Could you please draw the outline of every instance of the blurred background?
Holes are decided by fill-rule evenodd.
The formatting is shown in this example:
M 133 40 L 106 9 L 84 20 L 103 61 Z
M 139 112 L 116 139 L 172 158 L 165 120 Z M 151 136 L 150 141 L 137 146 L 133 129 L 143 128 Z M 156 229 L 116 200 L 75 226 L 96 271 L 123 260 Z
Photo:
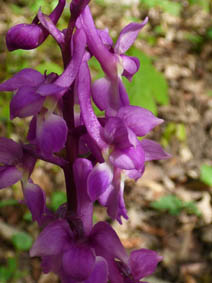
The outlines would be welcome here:
M 212 48 L 212 0 L 93 0 L 90 5 L 97 27 L 101 29 L 108 27 L 114 42 L 123 27 L 131 21 L 139 22 L 149 15 L 149 22 L 139 35 L 133 48 L 128 53 L 141 59 L 141 67 L 131 83 L 124 81 L 132 104 L 147 108 L 164 120 L 164 124 L 156 128 L 149 137 L 161 143 L 165 150 L 172 154 L 172 158 L 168 161 L 148 163 L 143 177 L 136 183 L 127 180 L 125 190 L 125 199 L 130 221 L 124 221 L 122 226 L 112 223 L 127 250 L 143 248 L 155 249 L 164 258 L 153 277 L 147 279 L 152 283 L 212 283 L 212 277 L 212 157 Z M 30 259 L 28 252 L 39 231 L 37 224 L 31 221 L 31 215 L 24 205 L 18 202 L 23 198 L 19 183 L 12 187 L 0 191 L 0 282 L 47 283 L 60 282 L 54 274 L 42 275 L 39 258 Z M 47 70 L 60 74 L 62 70 L 62 63 L 59 50 L 51 37 L 41 46 L 35 50 L 29 51 L 18 50 L 12 53 L 6 52 L 5 33 L 12 26 L 19 23 L 30 23 L 41 5 L 42 11 L 48 14 L 57 4 L 57 0 L 0 0 L 0 81 L 7 79 L 20 70 L 27 67 L 34 68 L 41 72 Z M 46 191 L 48 206 L 53 210 L 66 201 L 65 196 L 63 174 L 54 166 L 39 161 L 31 178 Z M 27 131 L 28 118 L 24 121 L 18 118 L 11 122 L 9 118 L 9 109 L 10 93 L 0 93 L 0 136 L 10 137 L 17 141 L 24 141 Z M 95 209 L 94 222 L 102 220 L 111 221 L 107 216 L 105 209 L 96 204 Z M 93 58 L 90 63 L 93 79 L 101 77 L 102 73 L 97 62 Z M 69 15 L 68 4 L 58 26 L 61 29 L 65 28 Z

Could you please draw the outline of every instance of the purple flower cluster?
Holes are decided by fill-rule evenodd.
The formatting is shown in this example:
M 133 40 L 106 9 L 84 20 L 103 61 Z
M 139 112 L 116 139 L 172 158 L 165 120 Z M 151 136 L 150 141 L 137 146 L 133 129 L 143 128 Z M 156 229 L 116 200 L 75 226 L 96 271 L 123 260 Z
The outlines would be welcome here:
M 8 80 L 0 84 L 0 91 L 14 91 L 10 106 L 10 119 L 31 117 L 26 145 L 6 138 L 0 138 L 0 189 L 10 186 L 21 180 L 25 202 L 32 214 L 33 220 L 37 221 L 43 230 L 30 251 L 30 256 L 39 256 L 42 260 L 42 268 L 45 273 L 52 271 L 59 275 L 62 283 L 135 283 L 154 272 L 157 264 L 161 259 L 154 251 L 142 249 L 127 254 L 116 233 L 108 223 L 102 222 L 93 225 L 93 205 L 96 200 L 107 208 L 108 216 L 122 224 L 122 217 L 128 218 L 124 200 L 124 182 L 126 178 L 138 179 L 143 175 L 146 161 L 170 158 L 168 154 L 156 142 L 143 138 L 142 140 L 137 137 L 145 137 L 153 128 L 163 122 L 146 109 L 131 105 L 122 80 L 123 75 L 130 81 L 140 66 L 139 59 L 124 55 L 135 40 L 139 32 L 147 22 L 147 18 L 141 23 L 131 23 L 123 29 L 114 45 L 107 29 L 101 30 L 96 28 L 88 6 L 89 0 L 72 0 L 70 7 L 70 18 L 67 29 L 60 31 L 56 26 L 66 4 L 66 0 L 59 0 L 57 6 L 49 16 L 39 11 L 31 24 L 20 24 L 11 28 L 6 35 L 7 50 L 25 49 L 26 50 L 36 48 L 44 42 L 50 34 L 60 47 L 64 66 L 62 75 L 42 73 L 32 69 L 24 69 Z M 66 184 L 67 202 L 54 213 L 47 208 L 45 195 L 42 189 L 32 181 L 30 177 L 38 159 L 58 165 L 64 172 Z M 105 74 L 103 78 L 92 82 L 88 63 L 92 55 L 98 60 Z M 93 109 L 93 103 L 105 113 L 104 117 L 97 117 Z

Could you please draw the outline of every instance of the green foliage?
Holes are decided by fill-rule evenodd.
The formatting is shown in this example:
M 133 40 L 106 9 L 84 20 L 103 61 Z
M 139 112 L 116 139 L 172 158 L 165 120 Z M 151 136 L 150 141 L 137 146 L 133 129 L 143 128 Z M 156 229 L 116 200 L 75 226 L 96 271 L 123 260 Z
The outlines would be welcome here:
M 27 212 L 23 215 L 23 219 L 28 222 L 32 222 L 32 215 L 29 211 Z
M 50 207 L 55 211 L 59 208 L 60 204 L 61 206 L 62 204 L 67 202 L 66 193 L 62 191 L 55 191 L 57 192 L 53 192 L 51 198 L 51 202 Z
M 8 206 L 20 204 L 19 203 L 17 200 L 12 199 L 8 199 L 6 200 L 1 200 L 0 203 L 0 208 Z
M 148 8 L 157 7 L 159 8 L 164 12 L 171 14 L 175 16 L 179 16 L 182 9 L 182 4 L 180 3 L 168 0 L 140 0 L 140 2 L 148 7 Z
M 193 43 L 193 44 L 198 45 L 202 44 L 203 42 L 203 37 L 197 34 L 191 33 L 186 33 L 185 38 Z
M 24 232 L 20 232 L 15 234 L 12 236 L 12 242 L 16 249 L 22 251 L 27 251 L 31 248 L 33 240 L 31 236 L 28 233 Z
M 25 68 L 31 67 L 29 64 L 31 58 L 32 52 L 33 51 L 29 51 L 27 52 L 24 50 L 15 50 L 15 51 L 7 53 L 6 64 L 5 63 L 6 69 L 6 73 L 8 76 L 9 77 L 15 73 L 16 73 Z M 15 61 L 15 65 L 14 63 Z
M 212 96 L 212 90 L 208 90 L 207 94 L 208 96 Z
M 201 214 L 198 209 L 195 203 L 193 202 L 184 202 L 174 195 L 167 195 L 160 198 L 160 199 L 151 203 L 150 206 L 156 210 L 165 212 L 166 211 L 172 215 L 179 215 L 182 210 L 184 210 L 189 214 L 194 214 L 198 216 L 202 215 Z
M 200 180 L 206 184 L 210 186 L 212 186 L 212 166 L 204 164 L 203 164 L 200 169 Z
M 101 6 L 105 6 L 105 0 L 95 0 L 95 2 L 96 4 Z
M 8 122 L 10 118 L 9 106 L 10 100 L 10 96 L 1 95 L 0 98 L 0 121 L 3 122 Z
M 9 280 L 13 279 L 15 280 L 20 278 L 23 277 L 24 273 L 18 270 L 17 267 L 17 262 L 16 258 L 9 258 L 8 257 L 6 266 L 0 266 L 0 281 L 1 283 L 5 283 L 9 282 Z
M 209 13 L 210 11 L 210 6 L 211 0 L 189 0 L 189 4 L 193 5 L 194 4 L 198 5 L 199 6 L 207 12 Z
M 192 43 L 193 50 L 199 53 L 202 48 L 204 41 L 204 37 L 200 35 L 193 33 L 188 32 L 188 33 L 185 34 L 185 39 L 186 39 Z
M 139 50 L 135 48 L 131 48 L 128 55 L 137 57 L 140 61 L 141 65 L 139 70 L 134 76 L 131 83 L 125 79 L 124 80 L 125 86 L 129 95 L 130 101 L 132 105 L 137 105 L 148 109 L 157 115 L 157 103 L 161 105 L 167 105 L 169 102 L 168 91 L 168 87 L 167 82 L 163 74 L 156 70 L 152 63 L 152 61 L 149 57 Z
M 53 62 L 49 62 L 51 61 L 47 62 L 44 62 L 38 65 L 35 69 L 41 73 L 42 73 L 43 75 L 46 70 L 48 74 L 52 72 L 57 73 L 59 76 L 63 71 L 62 67 L 57 64 Z
M 89 66 L 91 70 L 93 80 L 96 80 L 104 76 L 104 73 L 99 62 L 97 61 L 95 57 L 92 57 L 88 62 Z
M 212 27 L 209 27 L 206 32 L 206 37 L 210 40 L 212 40 Z
M 37 1 L 31 0 L 21 0 L 24 2 L 24 6 L 29 7 L 30 11 L 33 12 L 37 12 L 41 6 L 42 10 L 42 12 L 47 13 L 47 14 L 51 12 L 51 10 L 55 8 L 58 2 L 58 0 L 35 0 Z
M 176 124 L 176 136 L 178 140 L 183 142 L 184 141 L 186 140 L 186 129 L 184 124 L 180 123 Z
M 163 135 L 161 141 L 162 145 L 165 147 L 169 144 L 172 138 L 175 137 L 181 142 L 187 141 L 186 140 L 186 129 L 184 124 L 182 123 L 169 122 L 166 127 L 163 133 Z

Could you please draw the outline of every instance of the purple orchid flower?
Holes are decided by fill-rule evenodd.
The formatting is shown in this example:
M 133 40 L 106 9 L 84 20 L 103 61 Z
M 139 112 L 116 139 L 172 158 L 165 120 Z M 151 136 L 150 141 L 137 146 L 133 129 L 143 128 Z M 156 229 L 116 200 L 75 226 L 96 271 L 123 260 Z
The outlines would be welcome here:
M 34 117 L 31 124 L 29 137 L 31 142 L 33 140 L 37 145 L 41 152 L 50 155 L 54 152 L 57 152 L 64 147 L 67 134 L 67 127 L 65 121 L 59 116 L 52 113 L 57 105 L 58 95 L 67 89 L 54 83 L 58 76 L 53 73 L 44 76 L 37 71 L 32 69 L 24 69 L 15 75 L 10 79 L 0 84 L 0 91 L 12 91 L 17 90 L 16 94 L 13 97 L 10 104 L 10 113 L 11 119 L 18 117 L 22 118 L 34 115 Z M 49 107 L 49 110 L 42 110 L 44 103 Z M 56 134 L 55 129 L 59 131 L 61 135 Z M 32 127 L 36 124 L 36 130 Z M 34 133 L 32 140 L 32 132 Z M 36 123 L 33 121 L 36 120 Z
M 19 24 L 13 27 L 7 32 L 6 39 L 7 47 L 9 51 L 11 51 L 19 49 L 23 49 L 27 50 L 36 48 L 43 43 L 49 34 L 47 30 L 39 23 L 38 24 L 39 20 L 37 15 L 31 24 Z M 50 20 L 55 24 L 57 23 L 63 11 L 66 1 L 64 0 L 59 0 L 59 1 L 56 7 L 53 11 L 49 16 Z
M 35 115 L 40 111 L 47 97 L 47 104 L 53 103 L 54 97 L 59 93 L 64 92 L 65 88 L 57 85 L 53 82 L 59 77 L 54 73 L 47 75 L 41 75 L 38 71 L 31 69 L 23 69 L 11 78 L 4 82 L 0 84 L 0 91 L 13 91 L 17 90 L 11 101 L 10 106 L 10 113 L 11 119 L 18 117 L 22 118 L 30 116 Z M 54 102 L 56 104 L 56 97 Z M 50 102 L 48 103 L 48 99 Z
M 130 81 L 139 68 L 140 64 L 137 58 L 124 55 L 135 40 L 139 32 L 147 22 L 147 18 L 141 23 L 131 23 L 122 30 L 115 45 L 110 37 L 108 30 L 97 30 L 88 7 L 89 0 L 72 0 L 70 4 L 70 17 L 67 29 L 60 31 L 56 25 L 63 11 L 66 1 L 59 0 L 57 6 L 50 15 L 46 15 L 39 10 L 32 24 L 20 24 L 10 29 L 5 37 L 9 51 L 17 49 L 34 49 L 44 42 L 48 35 L 51 35 L 59 46 L 62 54 L 64 70 L 60 76 L 53 73 L 43 75 L 32 69 L 24 69 L 8 80 L 0 84 L 0 91 L 15 91 L 10 106 L 10 119 L 32 117 L 27 138 L 30 144 L 19 144 L 9 139 L 0 138 L 0 189 L 9 186 L 21 180 L 24 200 L 32 215 L 33 221 L 37 221 L 42 230 L 30 252 L 30 256 L 40 256 L 42 260 L 42 268 L 45 273 L 52 271 L 58 274 L 62 283 L 136 283 L 152 273 L 161 259 L 156 252 L 144 249 L 137 250 L 128 255 L 116 233 L 107 222 L 100 222 L 93 226 L 93 204 L 97 200 L 107 208 L 108 216 L 121 222 L 123 217 L 128 218 L 124 200 L 124 182 L 126 178 L 139 179 L 142 175 L 147 161 L 170 158 L 168 154 L 155 142 L 144 138 L 153 128 L 163 122 L 149 111 L 140 107 L 130 105 L 129 99 L 122 81 L 122 75 Z M 30 179 L 37 158 L 60 166 L 63 170 L 66 184 L 67 200 L 55 213 L 46 207 L 46 199 L 44 191 Z M 97 58 L 106 76 L 96 81 L 92 85 L 88 62 L 93 55 Z M 99 119 L 94 112 L 92 102 L 105 113 L 105 117 Z
M 127 79 L 131 80 L 134 74 L 138 71 L 140 64 L 137 58 L 124 55 L 124 54 L 131 46 L 134 42 L 140 30 L 144 27 L 148 20 L 147 17 L 141 24 L 137 23 L 132 23 L 128 25 L 122 30 L 114 48 L 112 46 L 112 41 L 107 31 L 100 32 L 96 29 L 89 9 L 87 6 L 81 17 L 81 22 L 86 34 L 89 49 L 92 55 L 96 57 L 100 63 L 106 75 L 107 76 L 96 81 L 95 81 L 92 87 L 92 95 L 95 103 L 101 111 L 106 110 L 106 115 L 110 116 L 114 116 L 119 108 L 125 106 L 129 105 L 129 100 L 124 86 L 121 79 L 121 75 L 125 76 Z
M 22 178 L 27 179 L 30 175 L 31 174 L 35 164 L 36 158 L 25 151 L 23 146 L 22 145 L 17 143 L 10 139 L 1 137 L 0 140 L 0 189 L 8 187 L 14 184 L 22 179 Z
M 85 60 L 81 65 L 78 78 L 78 96 L 83 120 L 89 135 L 101 151 L 105 163 L 96 165 L 89 177 L 88 192 L 92 201 L 99 200 L 101 204 L 108 208 L 108 213 L 113 219 L 117 219 L 121 224 L 121 216 L 128 219 L 123 197 L 124 183 L 127 176 L 136 180 L 143 174 L 144 170 L 145 161 L 151 160 L 166 159 L 171 156 L 164 151 L 159 144 L 146 140 L 140 142 L 137 138 L 138 136 L 143 137 L 156 126 L 164 121 L 157 118 L 149 111 L 143 108 L 135 106 L 125 106 L 120 108 L 117 112 L 115 117 L 110 117 L 106 118 L 104 128 L 100 123 L 93 111 L 90 94 L 91 86 L 91 79 L 87 63 Z M 100 160 L 98 150 L 92 147 L 93 154 L 96 154 L 97 160 Z M 149 144 L 150 149 L 147 148 Z M 145 158 L 145 151 L 147 156 Z
M 157 263 L 162 259 L 154 252 L 143 249 L 133 252 L 128 256 L 117 235 L 110 225 L 104 222 L 100 222 L 93 226 L 92 223 L 92 215 L 93 203 L 91 202 L 85 189 L 88 176 L 92 169 L 92 163 L 85 159 L 77 159 L 74 165 L 75 178 L 78 185 L 78 210 L 76 216 L 64 213 L 64 209 L 57 212 L 57 218 L 51 219 L 42 232 L 34 244 L 30 252 L 30 256 L 40 256 L 42 259 L 42 268 L 45 273 L 52 271 L 58 274 L 62 282 L 78 282 L 91 283 L 108 282 L 115 283 L 136 282 L 155 271 Z M 38 187 L 31 183 L 26 191 L 30 196 L 27 203 L 35 217 L 39 218 L 41 214 L 45 209 L 43 208 L 44 200 L 43 195 Z M 37 203 L 40 198 L 40 205 L 36 206 Z M 51 246 L 47 245 L 51 242 Z
M 46 205 L 46 200 L 45 195 L 42 189 L 37 185 L 32 182 L 32 180 L 29 180 L 25 182 L 22 182 L 22 187 L 24 198 L 24 200 L 32 215 L 32 219 L 33 221 L 37 221 L 40 226 L 42 224 L 42 220 L 47 210 Z
M 73 282 L 91 283 L 108 282 L 108 280 L 112 283 L 133 283 L 137 282 L 144 277 L 152 274 L 161 258 L 156 252 L 144 249 L 134 251 L 128 256 L 121 243 L 117 235 L 110 225 L 104 222 L 97 223 L 92 229 L 90 234 L 86 237 L 74 237 L 74 232 L 70 228 L 68 222 L 63 219 L 58 219 L 50 224 L 43 230 L 30 251 L 30 256 L 40 256 L 42 259 L 42 268 L 45 273 L 52 271 L 58 274 L 62 282 Z M 97 265 L 101 267 L 102 271 L 98 270 Z M 50 247 L 48 243 L 52 243 Z

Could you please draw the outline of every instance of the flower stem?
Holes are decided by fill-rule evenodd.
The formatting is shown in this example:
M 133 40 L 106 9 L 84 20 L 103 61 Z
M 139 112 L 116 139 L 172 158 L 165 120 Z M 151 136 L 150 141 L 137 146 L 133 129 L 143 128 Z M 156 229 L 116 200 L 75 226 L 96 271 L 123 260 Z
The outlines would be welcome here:
M 75 126 L 74 123 L 74 94 L 73 92 L 74 88 L 74 84 L 73 84 L 63 97 L 63 116 L 65 121 L 66 121 L 68 128 L 68 134 L 66 144 L 66 158 L 69 163 L 63 167 L 66 185 L 67 199 L 67 203 L 68 211 L 71 212 L 75 212 L 76 214 L 77 208 L 77 194 L 76 187 L 74 179 L 73 166 L 74 162 L 77 157 L 78 149 L 78 138 L 77 136 L 73 134 Z

